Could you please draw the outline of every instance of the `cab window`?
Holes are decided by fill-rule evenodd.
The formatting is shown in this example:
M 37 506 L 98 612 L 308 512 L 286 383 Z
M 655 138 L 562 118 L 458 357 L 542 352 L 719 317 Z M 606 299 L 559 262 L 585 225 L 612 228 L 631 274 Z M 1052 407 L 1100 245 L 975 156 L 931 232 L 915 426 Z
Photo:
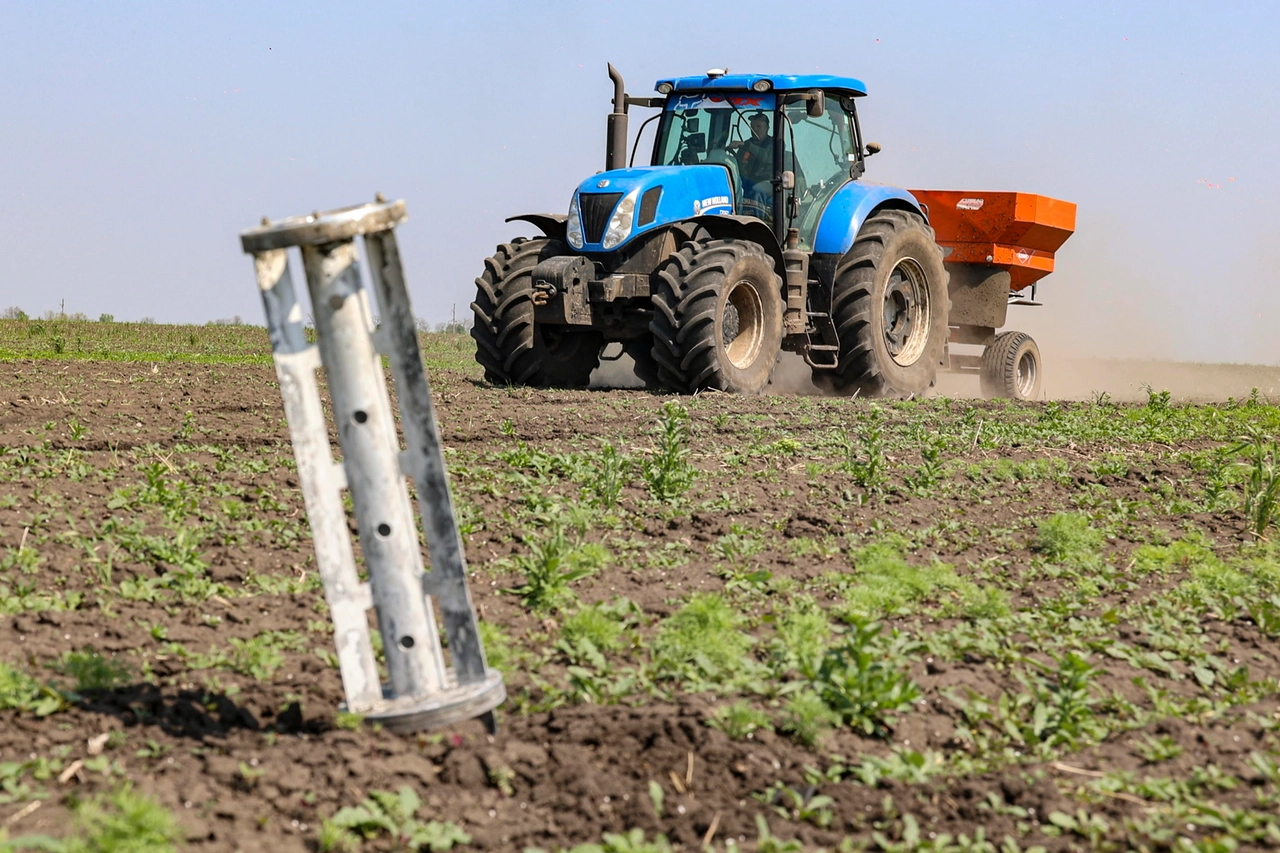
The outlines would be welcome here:
M 795 194 L 799 201 L 799 210 L 794 222 L 799 231 L 802 246 L 807 249 L 811 247 L 823 209 L 837 190 L 851 179 L 851 169 L 858 160 L 851 115 L 842 107 L 839 96 L 829 93 L 826 99 L 826 109 L 821 117 L 808 116 L 805 102 L 787 105 L 785 114 L 790 127 L 784 129 L 788 151 L 794 155 L 796 182 Z
M 776 99 L 772 94 L 711 94 L 697 93 L 672 97 L 660 122 L 652 164 L 662 166 L 701 165 L 721 165 L 728 171 L 734 200 L 735 212 L 767 217 L 769 211 L 759 210 L 760 203 L 745 198 L 741 165 L 743 147 L 752 136 L 750 124 L 753 117 L 764 115 L 767 137 L 772 138 Z

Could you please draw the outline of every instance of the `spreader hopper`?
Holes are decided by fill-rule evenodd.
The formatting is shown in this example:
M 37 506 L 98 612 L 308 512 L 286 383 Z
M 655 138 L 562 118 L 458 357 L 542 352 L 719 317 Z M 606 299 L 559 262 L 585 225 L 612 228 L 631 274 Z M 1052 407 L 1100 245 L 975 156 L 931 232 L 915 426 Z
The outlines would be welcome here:
M 1031 193 L 934 190 L 910 190 L 927 213 L 938 244 L 943 248 L 947 263 L 979 264 L 998 267 L 1010 273 L 1010 289 L 1019 292 L 1054 270 L 1054 253 L 1075 230 L 1076 204 Z

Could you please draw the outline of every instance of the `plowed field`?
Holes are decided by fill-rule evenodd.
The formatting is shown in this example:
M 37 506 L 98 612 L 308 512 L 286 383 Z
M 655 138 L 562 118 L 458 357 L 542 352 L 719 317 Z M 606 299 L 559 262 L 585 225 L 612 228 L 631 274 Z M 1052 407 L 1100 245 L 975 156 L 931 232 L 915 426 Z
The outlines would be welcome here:
M 1146 403 L 1058 402 L 1018 405 L 941 398 L 895 403 L 797 396 L 675 398 L 636 390 L 540 391 L 486 387 L 463 336 L 429 336 L 428 360 L 490 661 L 505 673 L 509 695 L 494 737 L 475 724 L 403 737 L 337 713 L 342 688 L 272 367 L 258 363 L 20 359 L 0 363 L 0 846 L 44 834 L 107 850 L 110 832 L 152 835 L 190 850 L 557 850 L 785 850 L 1270 849 L 1280 844 L 1280 553 L 1272 545 L 1280 412 L 1263 399 L 1187 406 L 1153 389 Z

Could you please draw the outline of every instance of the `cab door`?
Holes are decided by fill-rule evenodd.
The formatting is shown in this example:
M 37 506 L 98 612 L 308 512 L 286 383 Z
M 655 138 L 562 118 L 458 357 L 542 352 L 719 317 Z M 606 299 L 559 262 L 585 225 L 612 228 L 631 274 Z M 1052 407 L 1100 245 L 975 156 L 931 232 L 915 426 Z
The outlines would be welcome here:
M 783 112 L 786 124 L 783 128 L 787 153 L 787 165 L 795 174 L 795 189 L 789 191 L 786 210 L 787 226 L 799 229 L 800 248 L 810 251 L 824 207 L 838 189 L 853 178 L 859 155 L 853 116 L 843 107 L 838 93 L 828 93 L 823 114 L 817 117 L 808 116 L 805 101 L 787 105 Z

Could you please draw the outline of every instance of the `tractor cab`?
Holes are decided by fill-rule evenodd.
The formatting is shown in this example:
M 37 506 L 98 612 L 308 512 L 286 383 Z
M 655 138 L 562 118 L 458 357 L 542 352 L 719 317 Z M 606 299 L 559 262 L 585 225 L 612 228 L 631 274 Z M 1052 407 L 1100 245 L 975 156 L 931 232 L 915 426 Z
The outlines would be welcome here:
M 818 75 L 792 77 L 776 75 L 723 75 L 658 81 L 657 90 L 667 94 L 655 141 L 652 160 L 654 166 L 718 165 L 728 172 L 732 213 L 761 219 L 782 240 L 789 228 L 797 228 L 800 247 L 811 252 L 822 211 L 841 186 L 863 174 L 865 153 L 861 141 L 854 100 L 866 92 L 859 80 Z

